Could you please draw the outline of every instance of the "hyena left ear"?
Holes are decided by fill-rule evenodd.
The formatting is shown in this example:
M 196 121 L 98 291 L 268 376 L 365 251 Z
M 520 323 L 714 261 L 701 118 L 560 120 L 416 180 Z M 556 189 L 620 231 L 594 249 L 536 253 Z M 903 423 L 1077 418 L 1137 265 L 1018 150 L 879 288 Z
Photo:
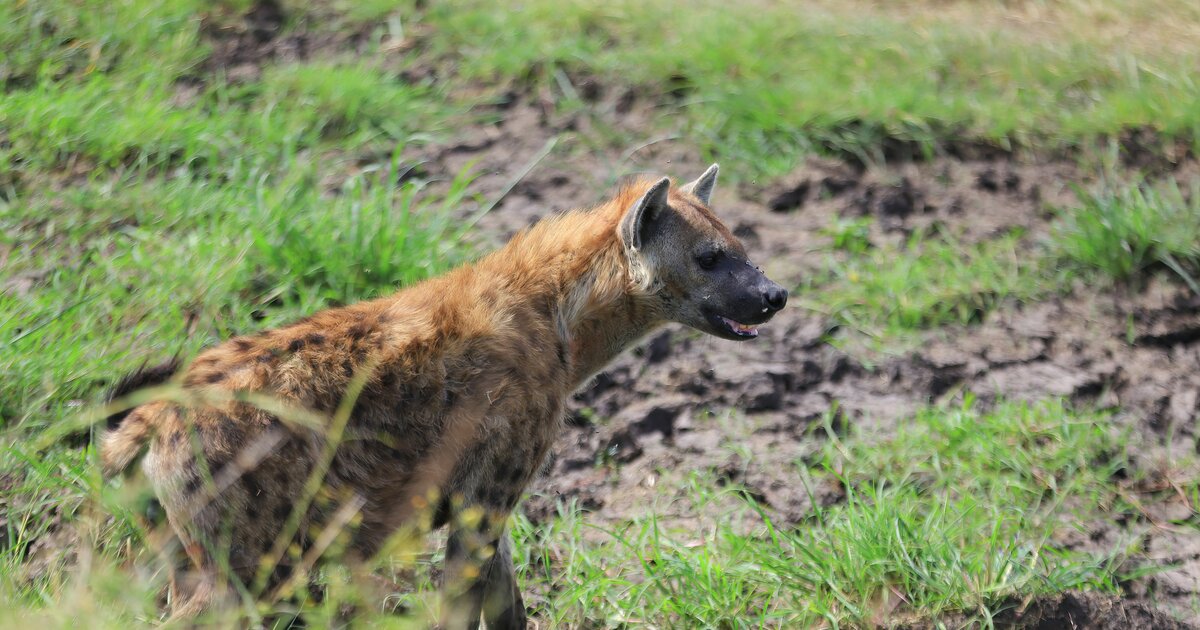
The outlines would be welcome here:
M 635 250 L 642 250 L 643 242 L 652 235 L 654 226 L 660 214 L 668 208 L 668 193 L 671 179 L 664 177 L 648 189 L 626 212 L 620 223 L 619 234 L 626 247 Z
M 713 190 L 716 182 L 719 169 L 718 164 L 714 163 L 697 179 L 681 187 L 680 191 L 692 194 L 701 200 L 704 204 L 708 205 Z

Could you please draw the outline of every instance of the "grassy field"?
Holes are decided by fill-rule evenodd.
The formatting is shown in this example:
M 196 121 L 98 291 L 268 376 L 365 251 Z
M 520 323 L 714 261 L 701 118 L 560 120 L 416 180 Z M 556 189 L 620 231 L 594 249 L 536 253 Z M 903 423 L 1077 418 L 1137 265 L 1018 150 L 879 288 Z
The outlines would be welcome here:
M 1168 160 L 1197 147 L 1200 128 L 1200 5 L 1182 0 L 1071 0 L 1064 2 L 852 2 L 650 3 L 529 0 L 498 10 L 493 2 L 283 2 L 272 41 L 304 38 L 306 53 L 270 52 L 216 64 L 258 4 L 243 0 L 17 0 L 0 8 L 0 625 L 156 624 L 164 576 L 140 485 L 103 482 L 82 420 L 117 378 L 145 363 L 194 353 L 222 339 L 286 323 L 321 308 L 382 294 L 470 259 L 487 239 L 472 227 L 496 196 L 475 190 L 473 169 L 425 177 L 407 160 L 412 151 L 452 141 L 463 127 L 487 125 L 506 91 L 541 99 L 556 111 L 588 111 L 609 122 L 623 93 L 650 104 L 653 116 L 635 128 L 595 125 L 591 146 L 633 148 L 651 137 L 681 137 L 740 181 L 771 180 L 813 154 L 862 163 L 980 151 L 1056 157 L 1093 169 L 1135 130 L 1152 138 L 1146 151 Z M 797 627 L 862 627 L 955 618 L 979 626 L 1037 596 L 1081 588 L 1116 593 L 1141 570 L 1128 566 L 1129 540 L 1082 552 L 1059 544 L 1064 531 L 1138 515 L 1140 507 L 1128 493 L 1130 435 L 1110 425 L 1107 413 L 1057 400 L 974 405 L 969 397 L 915 413 L 901 434 L 882 437 L 816 426 L 809 432 L 820 453 L 792 461 L 795 484 L 840 487 L 843 499 L 785 527 L 742 488 L 699 474 L 629 523 L 600 523 L 568 501 L 547 524 L 514 516 L 519 569 L 543 627 Z M 1054 208 L 1046 233 L 1009 232 L 975 244 L 936 230 L 914 232 L 899 244 L 876 247 L 867 240 L 870 218 L 830 224 L 827 264 L 798 286 L 800 304 L 885 352 L 925 331 L 976 324 L 994 309 L 1088 290 L 1134 290 L 1152 276 L 1200 290 L 1200 183 L 1156 180 L 1118 164 L 1071 207 Z M 428 554 L 415 561 L 381 559 L 381 573 L 416 578 L 423 587 L 397 593 L 372 622 L 421 626 L 435 600 L 428 587 Z M 658 513 L 721 514 L 702 531 L 680 530 Z M 335 620 L 340 594 L 306 613 L 315 626 Z M 280 611 L 248 604 L 236 614 L 259 622 Z M 1197 484 L 1186 479 L 1179 488 L 1196 507 Z M 338 571 L 323 577 L 338 595 Z

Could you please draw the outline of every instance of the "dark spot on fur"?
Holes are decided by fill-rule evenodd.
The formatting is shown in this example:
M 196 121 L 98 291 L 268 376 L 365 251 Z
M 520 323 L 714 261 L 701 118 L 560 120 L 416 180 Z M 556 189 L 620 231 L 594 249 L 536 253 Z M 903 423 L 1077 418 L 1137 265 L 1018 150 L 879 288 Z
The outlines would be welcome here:
M 253 495 L 251 495 L 251 499 L 247 506 L 247 517 L 251 520 L 258 520 L 261 514 L 260 513 L 259 502 L 255 500 Z
M 310 345 L 317 346 L 322 345 L 325 341 L 324 335 L 318 333 L 314 333 L 309 335 L 305 338 L 305 342 Z
M 445 407 L 448 408 L 453 407 L 457 401 L 458 396 L 456 392 L 448 388 L 443 391 L 443 402 Z
M 486 532 L 490 530 L 491 526 L 490 520 L 487 515 L 483 515 L 480 520 L 478 530 L 481 532 Z
M 220 382 L 225 379 L 226 375 L 221 372 L 212 372 L 207 375 L 204 379 L 206 383 L 213 384 Z
M 256 361 L 263 363 L 268 363 L 274 360 L 275 354 L 271 351 L 267 351 L 260 354 L 256 357 Z
M 201 483 L 199 476 L 192 476 L 186 481 L 184 488 L 185 493 L 191 495 L 196 493 L 200 487 Z
M 288 349 L 291 352 L 297 352 L 303 348 L 305 344 L 305 340 L 301 339 L 295 339 L 289 344 Z
M 496 466 L 494 473 L 494 479 L 507 479 L 512 473 L 512 468 L 500 461 Z
M 565 344 L 560 340 L 557 344 L 557 351 L 558 357 L 560 364 L 564 367 L 568 367 L 568 358 Z
M 183 441 L 184 435 L 182 431 L 175 431 L 171 433 L 169 440 L 172 447 L 179 447 Z
M 200 429 L 207 441 L 232 446 L 240 443 L 242 435 L 233 419 L 229 415 L 221 413 L 211 422 L 200 425 Z M 213 454 L 209 460 L 210 464 L 216 461 L 217 455 Z
M 357 342 L 361 340 L 370 333 L 370 327 L 362 323 L 358 323 L 350 328 L 347 333 L 350 339 Z
M 250 341 L 246 339 L 236 339 L 232 341 L 234 346 L 238 351 L 245 352 L 253 348 L 254 344 Z
M 302 467 L 307 469 L 308 460 L 304 457 L 307 452 L 307 444 L 303 437 L 293 436 L 282 448 L 292 457 L 299 458 L 303 463 Z
M 279 505 L 274 509 L 273 514 L 275 520 L 280 521 L 286 520 L 292 512 L 292 504 L 285 502 Z
M 352 362 L 348 359 L 344 359 L 342 365 L 345 376 L 349 377 L 353 375 L 354 369 Z
M 275 473 L 274 477 L 277 484 L 281 487 L 289 487 L 290 485 L 291 477 L 287 471 L 283 469 L 278 469 Z
M 498 486 L 494 486 L 488 491 L 486 499 L 487 504 L 496 508 L 502 509 L 506 507 L 505 501 L 506 499 L 506 493 L 504 489 Z
M 508 482 L 512 484 L 516 484 L 524 475 L 524 471 L 521 466 L 517 465 L 512 468 L 509 472 L 508 477 Z
M 256 476 L 252 474 L 248 474 L 241 477 L 241 482 L 245 490 L 253 503 L 256 498 L 263 495 L 263 489 Z
M 223 452 L 215 452 L 208 455 L 207 460 L 208 469 L 214 473 L 223 469 L 229 464 L 230 454 Z

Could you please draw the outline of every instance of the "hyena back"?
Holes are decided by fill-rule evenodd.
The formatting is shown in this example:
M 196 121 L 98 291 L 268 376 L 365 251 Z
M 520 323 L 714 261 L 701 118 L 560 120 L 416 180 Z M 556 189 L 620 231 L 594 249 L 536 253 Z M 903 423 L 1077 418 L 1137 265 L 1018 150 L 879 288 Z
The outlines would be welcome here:
M 515 579 L 505 521 L 559 434 L 567 397 L 622 350 L 665 322 L 679 322 L 726 339 L 746 340 L 786 302 L 787 293 L 750 263 L 743 247 L 707 206 L 717 174 L 715 165 L 694 182 L 675 188 L 668 179 L 636 181 L 603 205 L 543 220 L 513 238 L 505 247 L 477 261 L 384 298 L 321 312 L 298 324 L 228 341 L 204 352 L 174 378 L 184 394 L 133 408 L 104 438 L 100 453 L 110 475 L 127 467 L 145 447 L 143 467 L 199 579 L 172 583 L 172 605 L 178 614 L 195 614 L 223 598 L 219 566 L 245 584 L 270 588 L 315 557 L 340 546 L 348 562 L 370 559 L 399 528 L 423 521 L 425 527 L 451 526 L 446 555 L 447 627 L 477 627 L 482 615 L 490 628 L 524 628 L 526 614 Z M 291 422 L 288 410 L 304 410 L 315 422 Z

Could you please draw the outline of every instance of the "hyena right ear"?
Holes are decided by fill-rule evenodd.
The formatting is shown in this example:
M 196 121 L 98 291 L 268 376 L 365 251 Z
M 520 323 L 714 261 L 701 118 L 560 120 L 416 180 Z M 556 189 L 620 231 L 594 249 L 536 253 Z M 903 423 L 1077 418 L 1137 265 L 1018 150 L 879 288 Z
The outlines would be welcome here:
M 649 240 L 658 218 L 668 207 L 668 193 L 671 179 L 664 177 L 649 188 L 645 194 L 632 204 L 622 219 L 619 228 L 619 235 L 622 241 L 628 249 L 635 251 L 641 250 L 645 241 Z

